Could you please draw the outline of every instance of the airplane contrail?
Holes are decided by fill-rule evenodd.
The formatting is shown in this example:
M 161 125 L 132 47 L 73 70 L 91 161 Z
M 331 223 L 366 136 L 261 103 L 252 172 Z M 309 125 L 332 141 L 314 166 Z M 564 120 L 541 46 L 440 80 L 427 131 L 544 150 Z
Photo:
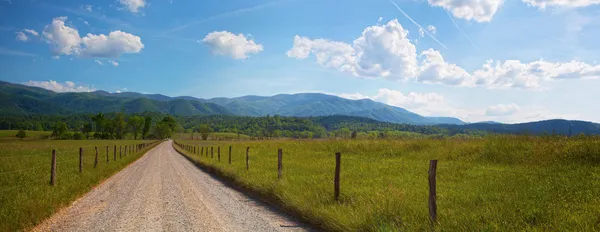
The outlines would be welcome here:
M 461 30 L 461 29 L 455 21 L 452 16 L 447 10 L 446 12 L 448 16 L 451 20 L 455 26 L 464 37 L 478 50 L 481 50 L 472 40 L 465 32 Z
M 424 31 L 426 33 L 435 41 L 443 47 L 447 49 L 447 47 L 436 38 L 430 32 L 424 28 L 414 20 L 399 7 L 396 3 L 391 0 L 389 1 L 407 18 L 414 24 Z

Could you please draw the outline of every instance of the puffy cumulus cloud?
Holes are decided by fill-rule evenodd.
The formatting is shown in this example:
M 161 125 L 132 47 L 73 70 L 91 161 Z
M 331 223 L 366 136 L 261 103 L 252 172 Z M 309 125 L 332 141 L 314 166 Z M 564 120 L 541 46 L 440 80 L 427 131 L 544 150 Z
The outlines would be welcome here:
M 487 116 L 504 116 L 511 115 L 519 111 L 520 107 L 517 105 L 513 103 L 509 104 L 501 104 L 490 106 L 486 109 L 485 114 Z
M 145 0 L 119 0 L 119 3 L 128 10 L 133 13 L 138 13 L 140 9 L 145 7 L 147 3 Z
M 418 31 L 420 39 L 421 38 L 423 38 L 425 34 L 425 30 L 423 28 L 419 28 Z
M 52 50 L 55 54 L 59 54 L 69 55 L 77 53 L 80 51 L 81 38 L 77 30 L 73 28 L 69 27 L 65 25 L 65 21 L 68 17 L 58 17 L 54 18 L 51 24 L 46 26 L 45 27 L 42 33 L 44 40 L 52 46 Z
M 248 55 L 253 53 L 255 54 L 263 51 L 263 46 L 260 44 L 256 44 L 253 40 L 246 38 L 246 36 L 242 34 L 236 35 L 230 32 L 226 31 L 216 31 L 210 33 L 203 38 L 200 42 L 208 46 L 210 50 L 213 54 L 226 56 L 230 56 L 234 59 L 246 59 Z
M 433 6 L 440 7 L 452 13 L 455 17 L 467 20 L 472 20 L 478 22 L 490 22 L 492 18 L 498 10 L 503 4 L 504 0 L 428 0 L 429 5 Z
M 121 31 L 115 31 L 111 32 L 107 35 L 101 34 L 100 35 L 88 34 L 84 37 L 80 37 L 79 32 L 75 29 L 65 25 L 66 17 L 58 17 L 53 20 L 52 24 L 46 26 L 42 34 L 44 39 L 47 43 L 51 44 L 53 52 L 58 55 L 76 55 L 86 57 L 112 58 L 120 56 L 127 53 L 139 53 L 144 47 L 140 37 Z
M 544 82 L 562 79 L 591 79 L 600 77 L 600 65 L 591 65 L 583 62 L 573 61 L 563 63 L 540 60 L 527 63 L 517 60 L 496 61 L 490 60 L 483 64 L 482 67 L 471 72 L 465 70 L 458 65 L 447 62 L 439 51 L 432 49 L 423 50 L 417 57 L 415 45 L 407 39 L 408 32 L 404 30 L 397 20 L 391 20 L 387 24 L 373 26 L 366 28 L 360 37 L 351 44 L 323 39 L 313 39 L 295 35 L 293 46 L 287 53 L 288 58 L 305 59 L 312 55 L 316 58 L 316 62 L 323 67 L 331 68 L 360 77 L 373 78 L 385 78 L 393 80 L 409 80 L 421 83 L 440 84 L 471 87 L 539 89 Z
M 118 57 L 123 54 L 130 53 L 139 53 L 144 47 L 140 37 L 120 31 L 112 31 L 108 36 L 103 34 L 98 35 L 88 34 L 82 38 L 82 43 L 83 47 L 80 55 L 91 57 Z
M 116 67 L 119 66 L 119 63 L 115 61 L 111 60 L 108 60 L 108 64 L 109 63 L 114 66 Z
M 422 115 L 438 115 L 464 117 L 468 114 L 465 110 L 458 109 L 450 105 L 443 96 L 437 93 L 424 93 L 410 92 L 406 94 L 399 91 L 385 88 L 381 88 L 376 95 L 370 96 L 358 93 L 344 94 L 336 94 L 337 96 L 348 99 L 354 100 L 365 99 L 369 99 L 390 105 L 404 108 L 406 109 Z
M 597 4 L 600 4 L 600 0 L 521 0 L 531 6 L 533 6 L 537 7 L 541 9 L 544 9 L 548 7 L 585 7 Z
M 353 41 L 352 45 L 342 42 L 332 41 L 324 39 L 312 39 L 295 35 L 293 47 L 287 52 L 287 56 L 298 59 L 306 59 L 311 53 L 315 56 L 319 64 L 326 67 L 333 68 L 362 77 L 386 77 L 392 79 L 403 79 L 415 76 L 417 72 L 417 60 L 416 47 L 407 39 L 408 32 L 394 19 L 383 25 L 378 25 L 369 27 L 364 30 L 360 37 Z
M 78 85 L 71 81 L 66 81 L 63 83 L 51 80 L 47 81 L 34 81 L 30 80 L 30 81 L 23 83 L 25 85 L 44 88 L 55 92 L 91 92 L 96 90 L 92 87 L 90 87 L 82 85 Z

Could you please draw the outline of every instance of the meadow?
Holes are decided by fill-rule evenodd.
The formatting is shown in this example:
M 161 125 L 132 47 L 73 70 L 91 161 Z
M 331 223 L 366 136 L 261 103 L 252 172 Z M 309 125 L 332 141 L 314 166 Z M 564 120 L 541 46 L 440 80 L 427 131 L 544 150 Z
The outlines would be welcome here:
M 28 230 L 38 224 L 61 208 L 67 206 L 72 202 L 89 191 L 97 185 L 143 155 L 152 145 L 135 153 L 127 152 L 127 156 L 119 156 L 119 146 L 157 142 L 155 141 L 131 140 L 41 140 L 24 140 L 12 139 L 15 135 L 4 132 L 7 136 L 0 136 L 0 179 L 0 231 L 7 231 Z M 56 150 L 57 162 L 56 186 L 50 186 L 51 153 L 54 148 Z M 79 147 L 83 148 L 83 173 L 79 173 Z M 95 152 L 93 148 L 97 145 L 99 162 L 94 169 Z M 117 145 L 117 161 L 114 160 L 114 145 Z M 107 146 L 109 147 L 109 161 L 107 162 L 106 154 Z
M 197 153 L 204 147 L 214 147 L 214 158 L 186 151 L 175 145 L 180 152 L 201 166 L 295 215 L 320 229 L 331 231 L 420 231 L 431 230 L 428 207 L 428 176 L 429 160 L 437 159 L 437 195 L 438 221 L 433 229 L 447 231 L 600 231 L 600 138 L 583 136 L 572 137 L 552 136 L 513 136 L 507 135 L 470 139 L 356 140 L 315 140 L 219 141 L 177 140 L 178 143 L 199 147 Z M 341 152 L 341 195 L 339 201 L 335 201 L 333 195 L 335 152 Z M 283 178 L 277 181 L 277 152 L 279 148 L 283 149 Z M 250 166 L 246 171 L 245 158 L 246 147 L 250 147 Z M 229 146 L 232 146 L 232 165 L 227 163 Z M 217 161 L 217 147 L 221 147 L 221 161 Z

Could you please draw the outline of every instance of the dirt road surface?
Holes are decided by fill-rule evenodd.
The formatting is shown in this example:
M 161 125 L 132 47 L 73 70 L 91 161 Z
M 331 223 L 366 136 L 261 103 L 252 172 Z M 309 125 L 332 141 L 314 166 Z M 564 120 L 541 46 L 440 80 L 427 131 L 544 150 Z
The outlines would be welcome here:
M 249 197 L 231 188 L 199 169 L 173 149 L 171 141 L 166 141 L 154 148 L 141 158 L 94 189 L 65 209 L 54 215 L 34 229 L 34 231 L 304 231 L 309 230 L 304 225 Z

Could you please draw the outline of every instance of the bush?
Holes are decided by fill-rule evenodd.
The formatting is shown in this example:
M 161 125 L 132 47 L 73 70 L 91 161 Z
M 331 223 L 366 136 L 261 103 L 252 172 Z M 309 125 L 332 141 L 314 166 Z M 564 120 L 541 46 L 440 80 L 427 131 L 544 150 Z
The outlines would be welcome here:
M 79 132 L 77 132 L 73 134 L 73 139 L 76 140 L 81 140 L 85 137 L 84 136 L 82 133 Z
M 25 131 L 21 129 L 21 131 L 20 129 L 16 135 L 16 137 L 21 139 L 21 140 L 26 137 L 26 133 Z

